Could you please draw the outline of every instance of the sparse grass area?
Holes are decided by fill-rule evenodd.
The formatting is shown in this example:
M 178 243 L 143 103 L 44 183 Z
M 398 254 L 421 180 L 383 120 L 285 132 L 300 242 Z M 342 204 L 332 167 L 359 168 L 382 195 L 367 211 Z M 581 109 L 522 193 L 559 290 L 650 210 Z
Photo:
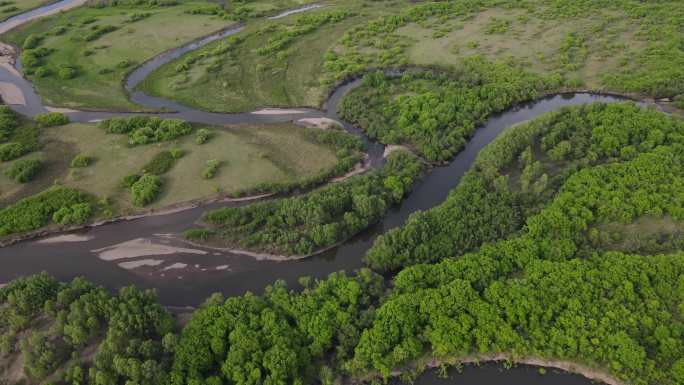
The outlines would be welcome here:
M 46 104 L 66 107 L 123 110 L 135 110 L 141 108 L 128 101 L 122 85 L 125 76 L 136 66 L 164 51 L 228 26 L 235 22 L 213 15 L 197 15 L 185 13 L 190 9 L 208 3 L 204 1 L 188 1 L 171 7 L 123 6 L 97 8 L 83 7 L 32 22 L 3 36 L 3 40 L 22 48 L 30 36 L 38 36 L 38 43 L 34 49 L 45 49 L 48 54 L 40 59 L 36 65 L 29 65 L 24 54 L 22 62 L 24 70 L 37 89 Z M 111 26 L 117 29 L 95 37 L 96 27 L 100 32 Z M 133 22 L 135 14 L 147 14 L 142 18 Z M 67 77 L 66 68 L 73 68 L 73 74 Z
M 56 2 L 58 0 L 0 0 L 0 21 L 5 20 L 9 18 L 18 14 L 24 13 L 35 8 L 48 4 Z
M 131 202 L 130 191 L 121 184 L 124 176 L 139 172 L 161 152 L 181 150 L 183 154 L 163 176 L 163 192 L 150 207 L 161 207 L 176 203 L 213 196 L 219 193 L 233 194 L 252 189 L 265 183 L 292 183 L 333 168 L 338 162 L 334 149 L 330 146 L 314 143 L 307 134 L 307 129 L 289 124 L 258 126 L 235 126 L 224 128 L 213 128 L 211 140 L 201 145 L 196 144 L 192 135 L 170 142 L 131 147 L 125 135 L 109 134 L 92 124 L 70 124 L 65 126 L 42 129 L 42 150 L 28 155 L 20 159 L 41 159 L 46 168 L 32 181 L 24 185 L 17 184 L 3 173 L 13 164 L 9 161 L 0 165 L 0 190 L 3 200 L 8 203 L 45 189 L 56 181 L 65 186 L 75 188 L 101 198 L 107 197 L 115 213 L 125 213 L 135 209 Z M 201 175 L 208 161 L 214 159 L 220 161 L 221 165 L 212 179 L 204 179 Z M 78 154 L 92 158 L 88 167 L 69 167 L 71 160 Z
M 277 20 L 258 20 L 248 25 L 244 31 L 237 35 L 239 41 L 228 46 L 227 40 L 217 42 L 162 67 L 151 75 L 141 87 L 149 94 L 177 100 L 184 104 L 205 110 L 227 112 L 247 111 L 269 106 L 320 106 L 327 96 L 327 88 L 321 86 L 318 80 L 324 72 L 323 55 L 348 29 L 364 23 L 383 12 L 391 12 L 384 4 L 353 0 Z M 294 28 L 301 17 L 311 17 L 348 10 L 352 14 L 339 21 L 327 23 L 307 33 L 297 36 L 293 43 L 282 50 L 267 55 L 258 52 L 259 48 L 267 46 L 278 32 Z M 179 68 L 185 62 L 192 62 L 184 69 Z

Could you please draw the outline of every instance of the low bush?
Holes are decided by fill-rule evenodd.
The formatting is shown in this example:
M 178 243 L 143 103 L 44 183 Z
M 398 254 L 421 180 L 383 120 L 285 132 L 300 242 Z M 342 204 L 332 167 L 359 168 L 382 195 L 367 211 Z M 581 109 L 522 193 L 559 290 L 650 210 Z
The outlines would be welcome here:
M 176 159 L 171 151 L 163 151 L 154 156 L 154 158 L 143 167 L 143 174 L 147 173 L 155 175 L 161 175 L 167 172 L 172 168 L 175 163 Z
M 116 26 L 110 25 L 98 26 L 100 25 L 96 25 L 91 28 L 91 32 L 84 36 L 85 41 L 93 41 L 108 33 L 112 32 L 118 29 Z
M 210 179 L 214 178 L 222 162 L 215 159 L 214 159 L 206 161 L 206 166 L 202 173 L 202 177 L 205 179 Z
M 675 97 L 674 98 L 674 103 L 675 107 L 682 109 L 684 109 L 684 94 L 683 94 Z
M 5 106 L 0 106 L 0 142 L 4 142 L 10 139 L 13 135 L 19 123 L 17 115 L 9 107 Z
M 30 34 L 24 41 L 23 46 L 22 46 L 24 50 L 36 48 L 41 43 L 42 39 L 42 37 L 38 35 L 34 34 Z
M 134 183 L 136 183 L 141 177 L 141 175 L 136 173 L 137 174 L 130 174 L 123 177 L 121 183 L 123 187 L 128 188 L 132 187 Z
M 173 158 L 177 160 L 178 159 L 182 158 L 185 154 L 184 150 L 180 148 L 176 147 L 170 150 L 170 152 Z
M 70 163 L 70 167 L 75 168 L 81 168 L 86 167 L 90 165 L 92 161 L 91 157 L 85 155 L 79 154 L 74 157 Z
M 212 134 L 212 133 L 209 129 L 204 128 L 197 130 L 197 131 L 195 135 L 195 142 L 200 145 L 205 143 L 211 138 Z
M 74 67 L 67 65 L 63 65 L 58 69 L 57 74 L 58 77 L 63 80 L 66 80 L 74 78 L 77 76 L 78 72 L 75 67 Z
M 52 217 L 53 221 L 62 225 L 68 225 L 73 224 L 78 225 L 85 224 L 92 215 L 92 206 L 88 203 L 78 203 L 67 207 L 67 206 L 61 208 L 54 213 Z
M 71 121 L 68 116 L 64 114 L 56 112 L 51 112 L 47 113 L 41 114 L 36 115 L 34 119 L 38 122 L 40 126 L 45 127 L 50 127 L 63 125 L 67 124 Z
M 142 207 L 147 205 L 155 200 L 161 191 L 162 185 L 162 181 L 160 177 L 152 174 L 145 174 L 132 184 L 131 188 L 132 201 L 137 206 Z
M 25 183 L 30 181 L 35 178 L 37 174 L 41 171 L 43 165 L 41 161 L 37 159 L 27 159 L 25 160 L 19 160 L 12 164 L 5 174 L 19 183 Z
M 0 145 L 0 161 L 9 161 L 20 157 L 29 152 L 29 151 L 25 146 L 20 143 L 16 142 L 5 143 Z

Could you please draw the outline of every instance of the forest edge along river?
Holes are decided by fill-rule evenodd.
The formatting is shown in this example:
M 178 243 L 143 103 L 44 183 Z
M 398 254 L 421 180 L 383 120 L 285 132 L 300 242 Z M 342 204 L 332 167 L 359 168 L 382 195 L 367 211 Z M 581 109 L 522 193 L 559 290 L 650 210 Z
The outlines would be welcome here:
M 324 277 L 339 270 L 353 271 L 363 266 L 363 257 L 378 235 L 403 224 L 410 214 L 419 210 L 426 210 L 443 202 L 472 164 L 480 150 L 508 127 L 562 107 L 597 102 L 616 102 L 625 99 L 615 96 L 576 93 L 549 96 L 533 102 L 522 104 L 490 117 L 476 132 L 462 151 L 445 166 L 433 168 L 400 205 L 391 209 L 381 221 L 362 233 L 333 249 L 306 259 L 282 262 L 263 260 L 188 244 L 179 239 L 181 232 L 193 227 L 204 211 L 228 205 L 218 202 L 162 215 L 148 216 L 129 221 L 120 221 L 75 232 L 22 242 L 0 249 L 3 267 L 0 271 L 0 283 L 44 270 L 62 281 L 81 276 L 112 289 L 134 284 L 146 288 L 156 288 L 161 302 L 173 306 L 195 306 L 216 291 L 229 296 L 242 294 L 248 291 L 259 292 L 279 278 L 294 286 L 300 276 Z M 357 79 L 338 87 L 326 102 L 326 112 L 313 109 L 280 110 L 267 114 L 250 113 L 228 114 L 204 112 L 148 96 L 138 91 L 132 92 L 137 102 L 155 108 L 161 103 L 175 111 L 156 115 L 180 118 L 194 122 L 217 125 L 244 123 L 283 122 L 306 118 L 328 118 L 340 121 L 349 132 L 362 136 L 368 147 L 372 167 L 381 165 L 384 146 L 369 140 L 363 131 L 340 120 L 336 113 L 338 104 L 349 91 L 360 83 Z M 14 83 L 24 94 L 26 105 L 11 105 L 16 111 L 31 116 L 46 110 L 29 81 L 6 67 L 0 67 L 0 81 Z M 179 56 L 173 49 L 154 58 L 131 73 L 125 87 L 130 90 L 156 68 Z M 131 114 L 110 112 L 71 111 L 69 115 L 72 121 L 84 122 Z M 208 37 L 177 48 L 184 53 L 217 39 Z M 34 9 L 31 17 L 23 20 L 31 20 L 41 13 Z M 63 1 L 58 3 L 67 6 L 78 2 Z M 43 8 L 48 12 L 55 12 L 52 5 Z M 303 7 L 296 10 L 302 12 L 315 7 Z
M 502 113 L 493 115 L 477 130 L 463 150 L 445 166 L 434 168 L 400 205 L 394 208 L 375 226 L 332 250 L 308 259 L 284 262 L 264 261 L 186 244 L 177 239 L 177 235 L 194 225 L 205 210 L 226 205 L 217 203 L 163 215 L 151 216 L 94 227 L 87 230 L 19 243 L 1 250 L 0 285 L 17 277 L 46 271 L 62 281 L 81 276 L 112 289 L 133 284 L 146 288 L 156 288 L 162 303 L 178 306 L 196 305 L 214 292 L 221 292 L 228 296 L 241 294 L 247 291 L 259 292 L 277 279 L 283 279 L 293 285 L 300 276 L 322 277 L 339 270 L 351 271 L 363 266 L 362 258 L 378 235 L 405 222 L 411 213 L 441 204 L 472 164 L 480 150 L 507 128 L 561 107 L 589 103 L 622 101 L 623 97 L 580 93 L 549 96 L 533 102 L 518 105 Z M 350 82 L 337 88 L 326 104 L 326 111 L 311 109 L 282 110 L 272 114 L 222 114 L 199 111 L 159 98 L 153 98 L 135 90 L 135 86 L 156 68 L 210 42 L 240 31 L 241 25 L 236 25 L 155 57 L 131 73 L 125 83 L 133 101 L 150 108 L 166 108 L 177 112 L 160 114 L 207 124 L 261 123 L 290 121 L 294 119 L 326 117 L 340 121 L 336 113 L 339 102 L 359 81 Z M 468 364 L 457 377 L 460 384 L 535 384 L 583 385 L 591 382 L 586 378 L 551 369 L 542 376 L 537 367 L 521 365 L 505 371 L 496 363 L 477 367 Z M 46 111 L 30 82 L 7 62 L 0 66 L 0 81 L 22 94 L 21 103 L 10 105 L 18 112 L 30 116 Z M 12 18 L 0 24 L 1 33 L 35 18 L 82 4 L 83 0 L 63 0 Z M 381 163 L 384 146 L 370 141 L 359 128 L 341 122 L 348 131 L 361 136 L 368 145 L 373 167 Z M 72 121 L 85 122 L 128 114 L 109 112 L 70 111 Z M 417 385 L 437 385 L 451 383 L 437 377 L 436 371 L 432 370 L 418 378 Z M 316 8 L 316 5 L 283 12 L 283 16 Z

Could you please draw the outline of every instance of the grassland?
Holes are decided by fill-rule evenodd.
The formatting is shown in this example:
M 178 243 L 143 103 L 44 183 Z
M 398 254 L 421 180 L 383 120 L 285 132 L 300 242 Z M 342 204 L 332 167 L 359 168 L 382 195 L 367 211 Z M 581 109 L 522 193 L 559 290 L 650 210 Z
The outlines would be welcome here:
M 239 36 L 240 40 L 218 49 L 220 43 L 160 68 L 142 87 L 148 93 L 169 98 L 207 110 L 235 112 L 266 106 L 319 106 L 333 86 L 344 79 L 374 68 L 417 66 L 438 67 L 443 70 L 455 70 L 469 57 L 480 56 L 493 61 L 503 61 L 531 72 L 555 79 L 559 89 L 591 89 L 671 98 L 684 93 L 684 53 L 678 48 L 681 29 L 677 21 L 683 17 L 681 4 L 672 1 L 653 4 L 624 0 L 604 8 L 593 3 L 557 2 L 543 1 L 531 5 L 527 3 L 486 1 L 463 3 L 392 4 L 373 2 L 349 2 L 343 6 L 357 15 L 296 38 L 284 52 L 269 56 L 258 55 L 258 49 L 273 40 L 273 31 L 296 22 L 296 18 L 277 21 L 255 21 Z
M 165 150 L 180 148 L 184 154 L 162 178 L 164 183 L 163 192 L 150 207 L 155 208 L 181 202 L 224 194 L 234 194 L 267 183 L 292 183 L 334 167 L 337 162 L 335 150 L 327 146 L 314 143 L 306 134 L 307 129 L 289 124 L 261 126 L 234 126 L 223 128 L 213 128 L 211 140 L 201 145 L 196 144 L 193 134 L 175 141 L 134 147 L 128 145 L 126 136 L 107 133 L 93 124 L 71 124 L 64 126 L 44 129 L 41 135 L 42 149 L 20 159 L 43 159 L 45 168 L 34 181 L 21 186 L 3 174 L 12 162 L 0 163 L 0 198 L 8 203 L 42 190 L 55 183 L 85 191 L 100 198 L 107 198 L 114 213 L 126 213 L 134 210 L 128 189 L 121 185 L 124 176 L 141 171 L 154 156 Z M 201 174 L 211 159 L 220 161 L 220 166 L 214 178 L 204 179 Z M 89 166 L 73 168 L 68 166 L 76 154 L 92 157 L 93 161 Z
M 28 11 L 41 6 L 52 3 L 58 0 L 0 0 L 0 20 L 5 20 L 11 17 Z
M 244 31 L 237 36 L 239 40 L 228 47 L 226 41 L 217 42 L 164 66 L 147 78 L 141 87 L 148 94 L 174 99 L 191 106 L 205 110 L 224 112 L 248 111 L 267 106 L 320 106 L 327 96 L 327 88 L 321 86 L 318 79 L 324 74 L 323 61 L 324 53 L 349 29 L 365 23 L 388 9 L 380 4 L 364 1 L 355 0 L 326 6 L 317 10 L 276 20 L 257 20 L 247 25 Z M 343 20 L 328 23 L 299 36 L 288 46 L 281 50 L 267 54 L 260 53 L 259 49 L 278 39 L 278 33 L 294 30 L 302 19 L 337 12 L 351 12 Z M 193 61 L 185 70 L 180 68 L 188 61 Z
M 128 101 L 122 85 L 123 78 L 136 66 L 160 53 L 212 32 L 226 27 L 234 22 L 215 15 L 194 15 L 185 12 L 199 6 L 206 5 L 206 1 L 188 1 L 172 7 L 122 6 L 97 8 L 83 7 L 32 22 L 3 36 L 3 40 L 22 48 L 30 35 L 40 38 L 38 48 L 47 48 L 49 54 L 41 59 L 40 71 L 24 63 L 24 71 L 35 86 L 46 104 L 75 108 L 126 110 L 137 110 L 141 108 Z M 88 37 L 97 28 L 102 28 L 109 26 L 118 28 L 93 39 Z M 59 74 L 63 68 L 74 68 L 73 78 L 65 78 Z M 134 22 L 135 15 L 148 15 Z

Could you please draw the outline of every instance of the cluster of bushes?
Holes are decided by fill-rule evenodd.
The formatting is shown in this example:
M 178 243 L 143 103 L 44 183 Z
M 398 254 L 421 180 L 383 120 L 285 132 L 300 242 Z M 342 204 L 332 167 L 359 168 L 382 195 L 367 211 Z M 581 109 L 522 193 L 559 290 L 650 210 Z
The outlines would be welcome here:
M 179 119 L 163 119 L 158 117 L 138 116 L 134 116 L 129 118 L 115 118 L 104 120 L 99 123 L 99 127 L 104 129 L 109 133 L 124 134 L 128 134 L 130 145 L 141 145 L 163 141 L 169 141 L 191 133 L 193 129 L 190 123 Z
M 110 295 L 104 288 L 98 287 L 79 277 L 68 283 L 59 283 L 45 273 L 15 280 L 0 290 L 0 357 L 7 358 L 21 354 L 22 369 L 32 381 L 43 381 L 50 377 L 51 382 L 71 385 L 132 383 L 154 385 L 168 384 L 171 358 L 175 349 L 177 338 L 173 332 L 174 326 L 173 318 L 156 300 L 155 294 L 151 291 L 141 291 L 133 287 L 122 288 L 117 295 Z
M 94 25 L 90 27 L 90 32 L 83 37 L 85 41 L 93 41 L 98 39 L 106 34 L 117 30 L 118 27 L 111 25 Z
M 155 175 L 160 175 L 164 174 L 170 170 L 178 159 L 182 157 L 183 153 L 178 151 L 162 151 L 154 156 L 153 159 L 143 166 L 142 172 L 143 174 L 147 173 Z
M 208 129 L 204 128 L 200 128 L 195 134 L 195 142 L 200 145 L 205 143 L 210 140 L 212 136 L 212 132 Z
M 39 114 L 34 117 L 34 119 L 37 123 L 43 127 L 50 127 L 64 125 L 69 124 L 70 120 L 68 116 L 62 113 L 54 112 L 48 112 L 50 113 Z
M 92 157 L 81 154 L 78 154 L 72 159 L 70 163 L 70 167 L 75 168 L 82 168 L 87 167 L 92 163 L 93 159 Z
M 22 125 L 21 129 L 18 129 L 21 122 L 18 115 L 7 106 L 0 106 L 0 161 L 9 161 L 20 157 L 38 148 L 39 144 L 38 139 L 39 132 L 37 127 L 28 123 Z
M 16 113 L 7 106 L 3 105 L 0 105 L 0 142 L 4 142 L 10 139 L 14 134 L 16 129 L 19 125 L 19 119 Z
M 88 195 L 75 189 L 63 187 L 54 187 L 45 191 L 20 200 L 19 201 L 0 210 L 0 235 L 4 236 L 11 234 L 35 230 L 48 225 L 54 213 L 65 207 L 70 208 L 78 204 L 90 204 L 90 199 Z
M 53 222 L 63 225 L 68 225 L 72 224 L 79 225 L 85 224 L 92 215 L 92 206 L 88 203 L 78 203 L 71 206 L 64 206 L 55 212 L 52 217 Z
M 151 174 L 144 174 L 131 183 L 130 189 L 132 201 L 136 206 L 143 207 L 155 201 L 162 190 L 162 185 L 163 185 L 161 177 Z
M 423 170 L 421 160 L 409 153 L 400 151 L 392 154 L 388 159 L 382 170 L 368 175 L 357 176 L 343 182 L 330 185 L 301 196 L 254 204 L 242 207 L 220 209 L 207 213 L 204 218 L 218 236 L 229 243 L 249 248 L 287 254 L 308 254 L 318 249 L 333 245 L 358 233 L 382 218 L 387 209 L 402 200 L 404 196 L 421 175 Z M 188 233 L 189 237 L 199 233 Z
M 268 26 L 270 37 L 265 45 L 256 50 L 261 55 L 273 54 L 285 49 L 293 43 L 297 37 L 306 34 L 312 33 L 325 24 L 333 23 L 337 23 L 353 15 L 352 13 L 346 10 L 341 10 L 309 15 L 303 15 L 298 18 L 294 26 L 288 27 L 279 27 L 273 24 Z
M 42 161 L 35 159 L 26 159 L 22 160 L 18 160 L 15 162 L 7 169 L 5 173 L 8 177 L 13 179 L 19 183 L 25 183 L 33 180 L 42 169 L 43 165 Z
M 480 58 L 465 59 L 463 69 L 457 73 L 411 72 L 398 78 L 385 76 L 383 72 L 374 72 L 365 76 L 363 84 L 348 94 L 341 104 L 340 111 L 342 117 L 364 129 L 369 136 L 387 144 L 408 144 L 414 147 L 430 161 L 445 161 L 461 150 L 475 130 L 490 114 L 535 97 L 548 86 L 543 79 L 507 65 L 490 63 Z
M 205 179 L 210 179 L 214 178 L 219 169 L 223 162 L 215 159 L 211 159 L 206 162 L 206 166 L 202 172 L 201 176 Z

